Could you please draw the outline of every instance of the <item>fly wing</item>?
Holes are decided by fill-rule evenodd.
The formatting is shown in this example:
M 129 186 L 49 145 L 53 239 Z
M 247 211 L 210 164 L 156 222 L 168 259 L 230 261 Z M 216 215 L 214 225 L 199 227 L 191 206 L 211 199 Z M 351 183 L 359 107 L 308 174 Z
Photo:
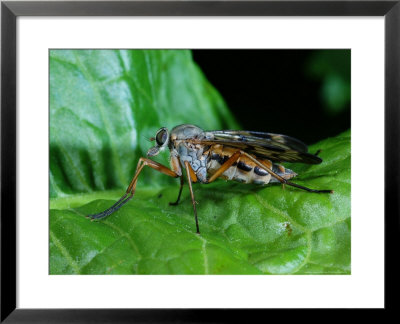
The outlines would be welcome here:
M 204 132 L 204 139 L 199 139 L 201 143 L 208 145 L 219 144 L 236 148 L 241 149 L 247 153 L 256 155 L 257 157 L 271 160 L 275 162 L 294 162 L 310 164 L 318 164 L 322 162 L 322 159 L 309 153 L 306 145 L 302 142 L 292 137 L 278 134 L 249 131 L 237 131 L 225 130 L 223 131 L 212 131 Z

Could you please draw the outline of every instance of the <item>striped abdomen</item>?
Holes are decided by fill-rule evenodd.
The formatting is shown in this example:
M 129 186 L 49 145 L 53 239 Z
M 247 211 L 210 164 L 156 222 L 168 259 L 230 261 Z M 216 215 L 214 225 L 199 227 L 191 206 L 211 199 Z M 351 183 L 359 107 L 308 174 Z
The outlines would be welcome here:
M 236 162 L 221 175 L 221 178 L 246 183 L 267 184 L 271 182 L 280 182 L 277 179 L 264 169 L 260 167 L 250 159 L 242 155 L 237 162 Z M 237 151 L 237 149 L 220 145 L 214 145 L 209 152 L 209 158 L 207 164 L 207 172 L 211 175 L 217 171 L 225 161 Z M 273 171 L 273 172 L 286 179 L 290 179 L 298 175 L 289 169 L 285 169 L 282 165 L 276 164 L 268 160 L 263 160 L 257 159 Z

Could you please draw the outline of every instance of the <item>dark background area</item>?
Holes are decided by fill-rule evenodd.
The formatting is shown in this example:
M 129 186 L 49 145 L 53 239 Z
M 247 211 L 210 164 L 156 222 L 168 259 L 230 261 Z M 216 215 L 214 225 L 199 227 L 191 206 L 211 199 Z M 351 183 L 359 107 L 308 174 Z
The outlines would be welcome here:
M 293 136 L 309 144 L 328 137 L 337 135 L 350 128 L 350 69 L 351 55 L 350 50 L 193 50 L 193 58 L 203 71 L 208 79 L 218 90 L 241 125 L 243 129 L 278 133 Z

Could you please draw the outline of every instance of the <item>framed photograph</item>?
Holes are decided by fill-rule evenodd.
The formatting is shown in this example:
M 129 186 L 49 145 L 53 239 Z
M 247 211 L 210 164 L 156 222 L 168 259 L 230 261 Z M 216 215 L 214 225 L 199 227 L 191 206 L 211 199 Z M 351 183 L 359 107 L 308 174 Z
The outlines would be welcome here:
M 399 27 L 400 5 L 397 1 L 295 1 L 224 1 L 32 2 L 2 1 L 2 106 L 1 319 L 11 323 L 23 321 L 117 322 L 132 321 L 227 321 L 236 309 L 265 311 L 274 308 L 392 308 L 387 280 L 396 281 L 388 256 L 394 253 L 398 229 L 399 70 Z

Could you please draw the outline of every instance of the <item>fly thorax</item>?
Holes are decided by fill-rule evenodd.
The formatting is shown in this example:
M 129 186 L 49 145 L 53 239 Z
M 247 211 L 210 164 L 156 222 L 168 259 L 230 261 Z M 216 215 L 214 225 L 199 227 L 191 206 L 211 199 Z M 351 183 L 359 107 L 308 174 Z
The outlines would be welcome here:
M 186 161 L 186 157 L 188 156 L 188 149 L 184 143 L 182 142 L 178 144 L 176 149 L 180 157 L 181 161 Z
M 180 158 L 183 163 L 187 161 L 192 167 L 195 172 L 200 166 L 200 162 L 197 155 L 197 151 L 192 147 L 189 145 L 185 143 L 181 143 L 178 147 L 178 153 L 180 157 Z
M 203 148 L 198 146 L 187 143 L 180 143 L 177 149 L 179 156 L 183 166 L 186 161 L 189 163 L 193 170 L 196 174 L 200 182 L 205 182 L 206 180 L 207 171 L 206 167 L 207 161 L 207 157 L 203 153 Z

